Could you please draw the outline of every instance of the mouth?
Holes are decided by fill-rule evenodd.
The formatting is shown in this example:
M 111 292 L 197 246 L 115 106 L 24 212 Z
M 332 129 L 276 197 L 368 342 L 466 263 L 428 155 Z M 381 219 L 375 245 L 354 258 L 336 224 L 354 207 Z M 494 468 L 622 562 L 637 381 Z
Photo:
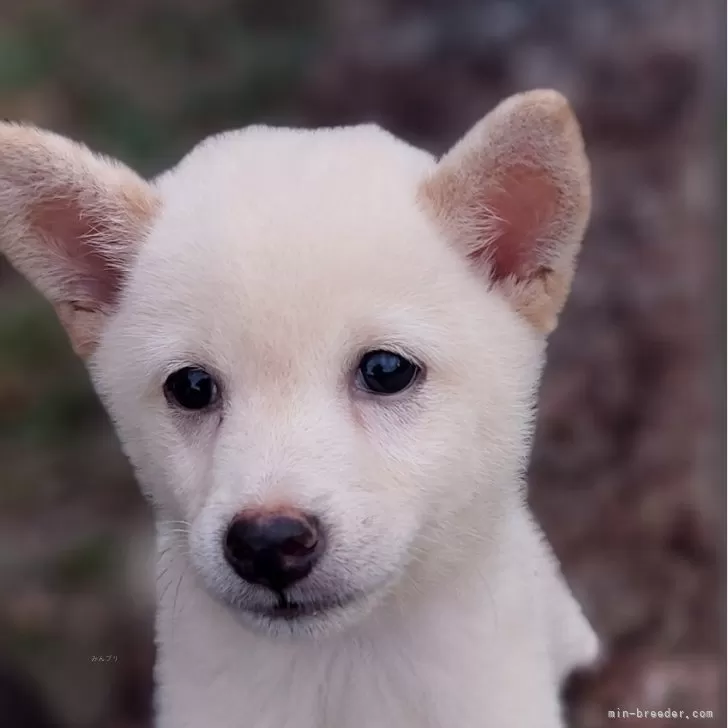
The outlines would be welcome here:
M 299 619 L 321 617 L 330 612 L 344 607 L 353 601 L 353 597 L 342 597 L 334 599 L 302 602 L 290 600 L 281 595 L 278 604 L 268 607 L 254 607 L 249 609 L 254 615 L 270 620 L 294 621 Z

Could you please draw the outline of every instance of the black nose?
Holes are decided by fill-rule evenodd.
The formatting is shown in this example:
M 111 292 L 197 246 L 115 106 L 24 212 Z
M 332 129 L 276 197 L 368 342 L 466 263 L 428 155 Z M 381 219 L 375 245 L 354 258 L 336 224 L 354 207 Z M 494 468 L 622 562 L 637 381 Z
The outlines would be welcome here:
M 320 557 L 324 547 L 324 538 L 319 522 L 315 517 L 290 509 L 285 511 L 243 512 L 232 521 L 226 533 L 224 544 L 224 553 L 227 560 L 239 576 L 250 583 L 263 585 L 279 593 L 296 582 L 307 576 Z

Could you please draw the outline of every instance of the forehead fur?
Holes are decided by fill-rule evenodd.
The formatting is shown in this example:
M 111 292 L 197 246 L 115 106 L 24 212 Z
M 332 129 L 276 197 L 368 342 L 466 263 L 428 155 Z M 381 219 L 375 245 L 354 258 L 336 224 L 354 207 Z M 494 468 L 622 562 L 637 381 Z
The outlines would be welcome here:
M 164 207 L 147 247 L 149 256 L 188 265 L 189 259 L 179 259 L 182 237 L 186 255 L 199 257 L 197 274 L 203 274 L 206 260 L 219 276 L 222 262 L 256 271 L 274 288 L 276 279 L 289 272 L 302 279 L 310 268 L 333 267 L 325 275 L 355 268 L 366 260 L 377 260 L 383 272 L 389 268 L 386 254 L 397 255 L 390 244 L 392 235 L 400 239 L 397 249 L 407 248 L 419 234 L 423 218 L 416 203 L 416 187 L 436 164 L 431 156 L 402 142 L 373 125 L 350 128 L 310 131 L 255 127 L 210 138 L 190 153 L 177 168 L 157 180 Z

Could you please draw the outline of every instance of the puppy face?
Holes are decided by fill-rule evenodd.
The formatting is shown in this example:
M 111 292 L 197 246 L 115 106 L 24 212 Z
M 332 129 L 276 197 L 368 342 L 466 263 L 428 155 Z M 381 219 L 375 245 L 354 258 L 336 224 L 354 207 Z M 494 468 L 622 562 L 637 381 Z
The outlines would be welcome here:
M 546 337 L 564 300 L 588 213 L 588 179 L 578 129 L 563 99 L 546 91 L 507 100 L 439 162 L 372 126 L 311 132 L 255 128 L 211 138 L 151 185 L 57 138 L 10 127 L 2 212 L 12 224 L 4 246 L 9 258 L 53 301 L 113 418 L 141 484 L 158 509 L 161 537 L 169 540 L 214 596 L 226 602 L 250 627 L 275 633 L 323 633 L 360 618 L 386 596 L 412 589 L 480 548 L 500 514 L 519 500 L 518 477 L 527 454 L 534 396 Z M 75 171 L 48 173 L 53 196 L 23 181 L 49 167 L 48 158 Z M 70 226 L 54 203 L 59 185 L 78 208 Z

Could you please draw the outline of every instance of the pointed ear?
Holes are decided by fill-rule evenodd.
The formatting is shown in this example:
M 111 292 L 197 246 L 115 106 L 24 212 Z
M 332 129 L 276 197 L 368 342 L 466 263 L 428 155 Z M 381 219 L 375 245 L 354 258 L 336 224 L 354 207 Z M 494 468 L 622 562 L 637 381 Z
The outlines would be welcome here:
M 125 276 L 138 246 L 149 229 L 157 207 L 157 200 L 153 188 L 133 172 L 119 163 L 94 154 L 85 147 L 62 137 L 30 127 L 0 122 L 0 252 L 53 304 L 77 352 L 85 358 L 94 350 L 106 316 L 114 310 Z
M 475 126 L 439 163 L 432 177 L 423 184 L 419 194 L 425 205 L 436 217 L 446 236 L 492 284 L 500 289 L 514 307 L 540 332 L 549 333 L 555 326 L 571 285 L 577 255 L 590 215 L 590 174 L 579 127 L 566 99 L 554 91 L 533 91 L 508 98 Z

